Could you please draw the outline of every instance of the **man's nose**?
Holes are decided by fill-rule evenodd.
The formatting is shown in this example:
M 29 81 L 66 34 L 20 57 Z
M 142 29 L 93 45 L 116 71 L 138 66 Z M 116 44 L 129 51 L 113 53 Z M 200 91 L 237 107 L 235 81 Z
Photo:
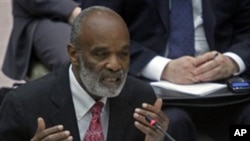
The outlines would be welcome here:
M 122 66 L 122 62 L 121 61 L 118 57 L 114 55 L 115 56 L 111 56 L 108 61 L 107 66 L 106 64 L 107 69 L 114 71 L 118 71 L 121 70 Z

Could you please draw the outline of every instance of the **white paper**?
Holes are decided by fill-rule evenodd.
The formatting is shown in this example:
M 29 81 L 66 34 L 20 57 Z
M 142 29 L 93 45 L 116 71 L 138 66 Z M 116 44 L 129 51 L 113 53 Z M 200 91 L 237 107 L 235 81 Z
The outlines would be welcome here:
M 157 82 L 150 82 L 151 86 L 156 87 L 160 87 L 165 89 L 174 91 L 179 92 L 186 94 L 196 95 L 199 96 L 203 96 L 209 94 L 210 94 L 219 90 L 226 88 L 226 84 L 214 83 L 201 83 L 186 85 L 175 84 L 167 81 L 161 81 Z

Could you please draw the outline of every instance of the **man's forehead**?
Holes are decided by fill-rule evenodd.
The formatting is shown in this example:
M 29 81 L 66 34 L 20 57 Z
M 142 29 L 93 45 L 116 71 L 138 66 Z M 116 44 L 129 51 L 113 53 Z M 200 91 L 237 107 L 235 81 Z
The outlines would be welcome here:
M 119 46 L 113 47 L 112 47 L 108 45 L 101 45 L 91 46 L 93 47 L 89 50 L 100 51 L 116 51 L 125 50 L 129 50 L 129 44 L 126 44 L 122 45 L 118 47 Z
M 97 24 L 100 23 L 101 26 L 101 23 L 99 22 L 103 21 L 107 21 L 106 22 L 110 21 L 111 22 L 121 20 L 121 17 L 115 13 L 110 11 L 104 10 L 106 11 L 95 10 L 97 11 L 92 11 L 85 16 L 83 22 L 83 23 L 87 24 L 86 23 L 88 24 L 89 22 L 91 26 L 91 23 L 95 23 L 96 22 Z
M 116 23 L 116 21 L 114 21 L 108 20 L 103 17 L 104 18 L 98 20 L 93 18 L 93 22 L 88 22 L 87 25 L 82 28 L 82 34 L 81 39 L 87 42 L 94 42 L 100 44 L 112 41 L 112 42 L 125 41 L 129 40 L 129 34 L 126 27 L 120 22 Z

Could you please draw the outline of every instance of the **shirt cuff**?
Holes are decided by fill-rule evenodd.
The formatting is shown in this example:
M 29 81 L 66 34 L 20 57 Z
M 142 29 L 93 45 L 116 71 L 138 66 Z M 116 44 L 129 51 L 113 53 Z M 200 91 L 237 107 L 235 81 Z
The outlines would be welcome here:
M 164 57 L 158 56 L 155 57 L 143 68 L 141 73 L 143 77 L 153 80 L 159 80 L 157 81 L 161 80 L 161 76 L 163 71 L 165 67 L 171 59 L 168 59 Z
M 231 52 L 228 52 L 223 54 L 223 55 L 227 56 L 234 60 L 238 66 L 239 70 L 238 72 L 233 74 L 234 75 L 238 75 L 246 70 L 246 66 L 241 58 L 236 54 Z

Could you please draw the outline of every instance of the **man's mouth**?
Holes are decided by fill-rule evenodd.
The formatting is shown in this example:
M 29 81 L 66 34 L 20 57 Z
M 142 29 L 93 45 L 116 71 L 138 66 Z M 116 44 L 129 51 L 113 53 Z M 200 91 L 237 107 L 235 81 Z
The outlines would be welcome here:
M 119 77 L 103 77 L 101 80 L 101 82 L 105 85 L 112 86 L 119 85 L 121 81 L 121 78 Z

